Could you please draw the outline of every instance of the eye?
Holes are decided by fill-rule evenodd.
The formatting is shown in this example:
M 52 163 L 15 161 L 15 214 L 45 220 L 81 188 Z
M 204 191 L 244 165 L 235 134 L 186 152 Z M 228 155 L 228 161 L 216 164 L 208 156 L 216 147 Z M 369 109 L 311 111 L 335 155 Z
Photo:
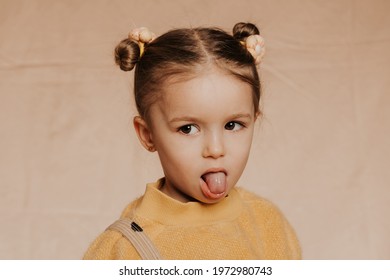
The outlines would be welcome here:
M 192 135 L 198 132 L 199 130 L 195 125 L 189 124 L 191 125 L 185 125 L 179 128 L 179 131 L 182 133 L 186 135 Z
M 233 122 L 229 122 L 225 125 L 225 129 L 228 130 L 236 131 L 239 130 L 244 127 L 243 125 L 237 122 L 231 121 Z

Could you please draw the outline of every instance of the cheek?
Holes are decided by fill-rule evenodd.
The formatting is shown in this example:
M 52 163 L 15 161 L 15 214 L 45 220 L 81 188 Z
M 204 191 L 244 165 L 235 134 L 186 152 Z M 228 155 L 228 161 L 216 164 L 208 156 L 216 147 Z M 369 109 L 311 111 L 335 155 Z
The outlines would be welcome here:
M 250 149 L 249 145 L 245 145 L 247 146 L 236 147 L 234 150 L 234 157 L 237 162 L 237 163 L 244 164 L 245 164 L 248 159 L 250 151 Z
M 194 146 L 187 142 L 179 141 L 173 137 L 173 138 L 169 139 L 165 138 L 164 141 L 158 142 L 157 141 L 156 146 L 160 159 L 165 167 L 171 166 L 175 166 L 176 169 L 178 165 L 179 166 L 183 166 L 187 165 L 190 161 L 190 159 L 195 157 Z
M 249 156 L 251 148 L 252 140 L 252 139 L 251 135 L 245 135 L 247 136 L 239 140 L 241 141 L 232 142 L 230 146 L 229 145 L 229 150 L 228 152 L 230 155 L 231 160 L 233 160 L 234 164 L 241 165 L 245 166 Z M 241 169 L 238 165 L 237 168 Z
M 252 141 L 253 133 L 250 129 L 244 133 L 238 136 L 234 135 L 229 139 L 229 147 L 232 152 L 237 153 L 244 153 L 244 154 L 248 153 L 251 147 Z

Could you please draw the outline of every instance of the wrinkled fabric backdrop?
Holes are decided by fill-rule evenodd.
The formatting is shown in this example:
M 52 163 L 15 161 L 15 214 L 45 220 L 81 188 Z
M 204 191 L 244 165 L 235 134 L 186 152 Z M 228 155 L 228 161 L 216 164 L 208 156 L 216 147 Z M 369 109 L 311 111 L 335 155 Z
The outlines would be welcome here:
M 159 35 L 172 28 L 198 26 L 217 26 L 230 31 L 238 21 L 250 21 L 257 24 L 266 40 L 267 52 L 261 71 L 263 90 L 262 105 L 264 117 L 257 126 L 250 159 L 239 184 L 271 200 L 280 207 L 295 228 L 301 242 L 305 259 L 390 259 L 390 174 L 389 170 L 390 156 L 390 16 L 390 0 L 318 0 L 188 1 L 103 0 L 95 1 L 62 0 L 0 1 L 0 259 L 80 259 L 91 241 L 118 217 L 125 205 L 143 193 L 146 184 L 163 176 L 157 155 L 146 152 L 138 142 L 132 126 L 132 118 L 136 113 L 131 93 L 133 74 L 120 71 L 113 62 L 113 48 L 133 27 L 146 26 Z

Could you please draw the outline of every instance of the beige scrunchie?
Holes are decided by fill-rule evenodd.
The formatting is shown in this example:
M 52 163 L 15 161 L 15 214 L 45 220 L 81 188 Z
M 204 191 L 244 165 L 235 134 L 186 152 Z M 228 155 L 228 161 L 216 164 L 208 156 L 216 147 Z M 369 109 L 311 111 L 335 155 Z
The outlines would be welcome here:
M 242 43 L 252 55 L 255 61 L 256 65 L 260 64 L 265 53 L 265 45 L 264 38 L 259 35 L 252 35 L 247 37 L 245 41 L 243 42 Z
M 145 27 L 141 27 L 139 28 L 134 29 L 128 34 L 129 39 L 136 41 L 138 43 L 140 50 L 140 56 L 141 58 L 144 52 L 144 47 L 145 43 L 149 43 L 153 41 L 156 37 L 156 35 L 147 28 Z

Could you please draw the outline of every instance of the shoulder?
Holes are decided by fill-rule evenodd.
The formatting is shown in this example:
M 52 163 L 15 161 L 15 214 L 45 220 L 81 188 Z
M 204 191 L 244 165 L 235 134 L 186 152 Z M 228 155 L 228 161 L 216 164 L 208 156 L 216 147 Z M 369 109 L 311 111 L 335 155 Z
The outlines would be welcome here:
M 238 187 L 236 189 L 240 196 L 245 206 L 255 209 L 256 211 L 260 211 L 264 214 L 267 214 L 282 215 L 281 211 L 279 209 L 276 205 L 269 200 L 258 195 L 243 188 Z
M 140 258 L 130 242 L 118 232 L 113 230 L 106 230 L 96 238 L 90 246 L 84 255 L 83 260 L 104 260 L 127 259 L 140 259 Z
M 141 196 L 127 205 L 126 207 L 122 212 L 120 218 L 128 218 L 133 216 L 134 210 L 139 204 L 143 197 L 144 196 Z
M 275 226 L 278 225 L 283 226 L 283 224 L 287 222 L 283 214 L 279 208 L 273 203 L 267 199 L 242 188 L 236 188 L 241 198 L 245 215 L 246 215 L 257 222 L 263 224 L 271 224 Z
M 89 260 L 103 260 L 126 259 L 141 259 L 138 253 L 128 239 L 124 237 L 121 233 L 115 230 L 107 229 L 96 238 L 91 244 L 84 255 L 82 259 Z M 121 217 L 131 217 L 133 210 L 136 206 L 139 200 L 139 198 L 128 205 L 122 212 Z
M 106 230 L 97 237 L 92 243 L 82 258 L 85 260 L 133 260 L 142 259 L 138 253 L 134 247 L 120 232 L 113 230 Z
M 277 253 L 276 257 L 274 255 L 267 257 L 271 259 L 275 258 L 290 259 L 301 259 L 301 251 L 298 239 L 296 235 L 295 231 L 279 208 L 270 201 L 249 191 L 241 188 L 236 188 L 242 199 L 244 207 L 245 218 L 255 223 L 258 230 L 261 234 L 266 244 L 265 246 L 270 248 L 269 252 Z

